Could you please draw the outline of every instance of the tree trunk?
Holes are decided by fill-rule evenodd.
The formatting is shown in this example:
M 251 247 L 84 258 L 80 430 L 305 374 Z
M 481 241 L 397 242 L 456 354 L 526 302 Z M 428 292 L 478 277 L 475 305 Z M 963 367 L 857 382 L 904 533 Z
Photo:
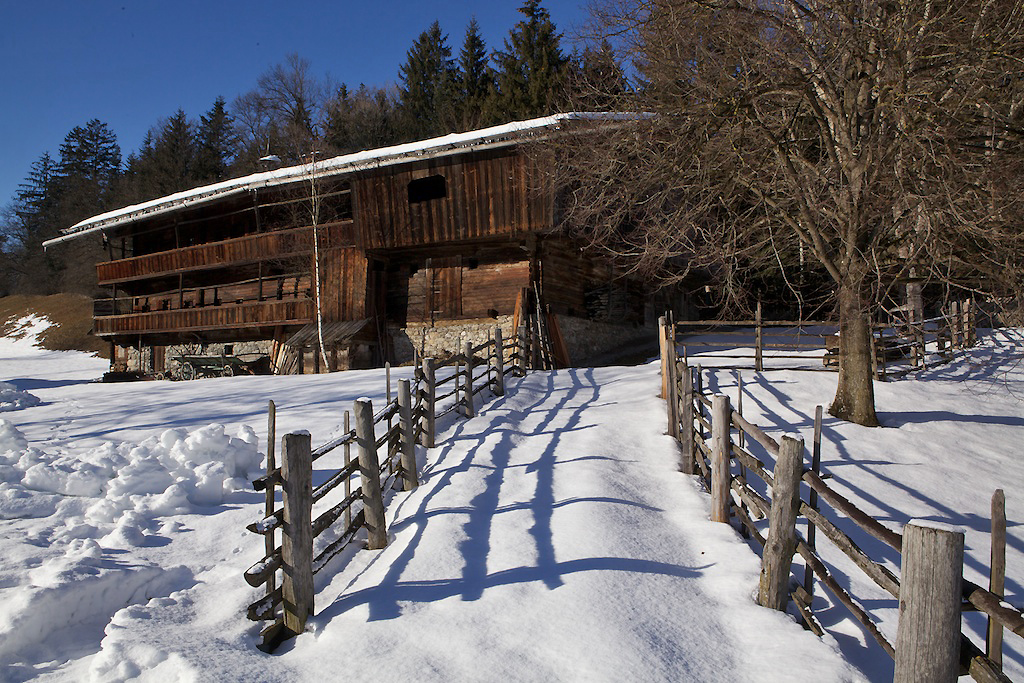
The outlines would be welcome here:
M 830 415 L 865 426 L 879 426 L 875 411 L 871 354 L 872 335 L 869 312 L 863 286 L 863 279 L 851 277 L 843 280 L 839 285 L 838 295 L 840 328 L 839 341 L 839 374 L 837 391 L 829 410 Z

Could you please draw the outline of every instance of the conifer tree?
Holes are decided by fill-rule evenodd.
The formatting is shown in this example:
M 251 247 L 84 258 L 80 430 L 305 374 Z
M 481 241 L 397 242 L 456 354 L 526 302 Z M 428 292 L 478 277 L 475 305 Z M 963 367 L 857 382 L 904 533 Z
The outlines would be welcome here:
M 411 139 L 419 139 L 449 132 L 454 116 L 455 69 L 446 35 L 442 33 L 439 22 L 435 21 L 417 39 L 407 53 L 406 63 L 400 67 L 400 88 L 401 106 L 404 122 L 404 133 Z
M 219 95 L 209 111 L 201 117 L 197 133 L 197 147 L 195 166 L 195 179 L 201 183 L 210 183 L 225 179 L 236 153 L 237 136 L 234 130 L 234 120 L 227 111 L 225 99 Z
M 520 119 L 546 115 L 556 111 L 568 62 L 560 46 L 561 35 L 557 31 L 548 11 L 542 7 L 539 0 L 527 0 L 519 10 L 526 18 L 515 25 L 504 44 L 504 51 L 495 52 L 497 90 L 495 103 L 497 110 L 504 113 L 506 117 Z
M 471 130 L 485 124 L 485 104 L 494 89 L 494 75 L 489 66 L 486 46 L 480 34 L 478 23 L 474 16 L 468 25 L 464 42 L 459 55 L 456 83 L 458 92 L 456 105 L 457 113 L 457 123 L 462 130 Z

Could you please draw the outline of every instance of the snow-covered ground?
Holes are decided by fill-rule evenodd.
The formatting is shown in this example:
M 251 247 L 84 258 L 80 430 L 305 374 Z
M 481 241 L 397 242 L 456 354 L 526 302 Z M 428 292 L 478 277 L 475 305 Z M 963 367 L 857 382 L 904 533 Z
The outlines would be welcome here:
M 0 680 L 333 680 L 346 671 L 371 672 L 379 680 L 643 680 L 844 681 L 864 678 L 840 658 L 840 650 L 873 680 L 885 680 L 892 667 L 838 608 L 823 603 L 822 619 L 833 634 L 820 642 L 785 615 L 754 606 L 759 561 L 733 529 L 707 522 L 707 499 L 692 479 L 676 472 L 676 447 L 664 433 L 664 404 L 658 398 L 657 365 L 536 373 L 511 385 L 505 398 L 489 401 L 474 420 L 447 419 L 435 449 L 420 451 L 422 487 L 394 495 L 388 509 L 390 543 L 387 549 L 343 554 L 317 576 L 316 611 L 308 632 L 268 657 L 253 647 L 260 625 L 244 620 L 244 607 L 260 594 L 242 581 L 242 571 L 262 556 L 262 540 L 243 529 L 262 514 L 262 499 L 245 482 L 261 470 L 268 398 L 278 405 L 278 433 L 305 428 L 319 444 L 337 432 L 341 414 L 358 397 L 385 398 L 383 370 L 296 377 L 244 377 L 106 385 L 93 383 L 107 363 L 81 354 L 42 351 L 23 340 L 0 339 L 0 387 L 17 407 L 0 413 L 0 572 Z M 1023 466 L 1015 452 L 1023 419 L 1024 376 L 1010 366 L 1009 343 L 990 340 L 970 359 L 935 370 L 925 379 L 879 385 L 879 411 L 890 429 L 870 430 L 826 420 L 824 466 L 835 484 L 888 524 L 919 516 L 968 526 L 968 576 L 980 582 L 987 545 L 987 500 L 996 485 L 1007 489 L 1010 535 L 1007 593 L 1018 604 L 1024 567 L 1020 503 L 1013 488 Z M 745 372 L 744 414 L 774 431 L 809 431 L 815 403 L 827 402 L 836 378 L 829 373 Z M 735 373 L 709 370 L 708 384 L 734 394 Z M 882 629 L 895 635 L 895 610 L 869 592 L 867 604 L 890 610 Z M 1018 644 L 1008 637 L 1011 677 L 1024 671 Z M 865 542 L 869 553 L 891 562 L 892 555 Z M 316 462 L 324 472 L 338 462 Z

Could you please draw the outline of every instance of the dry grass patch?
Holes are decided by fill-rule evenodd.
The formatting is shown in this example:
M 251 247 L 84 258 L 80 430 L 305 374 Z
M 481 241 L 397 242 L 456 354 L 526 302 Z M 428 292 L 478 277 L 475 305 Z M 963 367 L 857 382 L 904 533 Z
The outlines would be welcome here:
M 7 336 L 15 332 L 15 323 L 24 317 L 35 314 L 45 317 L 54 324 L 40 335 L 39 346 L 51 350 L 76 350 L 96 353 L 102 357 L 109 357 L 109 345 L 91 334 L 92 326 L 92 298 L 77 294 L 57 294 L 48 296 L 30 295 L 17 295 L 0 298 L 0 336 Z

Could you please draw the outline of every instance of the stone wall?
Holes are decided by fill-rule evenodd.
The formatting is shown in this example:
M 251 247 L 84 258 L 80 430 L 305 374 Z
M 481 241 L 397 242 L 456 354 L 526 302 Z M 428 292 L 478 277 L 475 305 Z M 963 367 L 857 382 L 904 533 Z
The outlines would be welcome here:
M 183 355 L 202 355 L 217 356 L 223 354 L 227 355 L 242 356 L 247 360 L 256 359 L 254 354 L 269 355 L 273 343 L 269 340 L 256 341 L 173 345 L 165 347 L 165 364 L 164 375 L 177 377 L 179 370 L 179 364 L 174 358 Z M 133 347 L 117 347 L 116 361 L 112 367 L 129 371 L 153 372 L 153 347 L 145 346 L 141 349 Z
M 631 343 L 647 341 L 657 338 L 657 327 L 622 325 L 594 321 L 566 315 L 557 315 L 559 326 L 573 365 L 584 366 L 591 364 L 597 357 L 619 349 Z
M 432 326 L 428 323 L 410 323 L 405 327 L 389 326 L 394 348 L 396 365 L 408 364 L 414 361 L 414 348 L 421 357 L 443 358 L 461 349 L 468 340 L 475 346 L 485 342 L 495 327 L 501 327 L 503 338 L 507 340 L 512 336 L 512 316 L 500 316 L 496 318 L 456 321 L 439 321 Z M 636 341 L 648 341 L 657 337 L 657 330 L 653 327 L 622 325 L 592 321 L 572 316 L 558 315 L 559 325 L 573 364 L 577 366 L 586 365 L 595 358 Z
M 421 357 L 445 358 L 461 350 L 468 340 L 474 347 L 485 342 L 497 326 L 501 328 L 503 338 L 507 339 L 511 335 L 512 315 L 490 318 L 456 321 L 439 321 L 432 326 L 428 323 L 409 323 L 405 328 L 389 324 L 389 333 L 392 338 L 396 365 L 403 365 L 412 363 L 414 359 L 414 350 Z

